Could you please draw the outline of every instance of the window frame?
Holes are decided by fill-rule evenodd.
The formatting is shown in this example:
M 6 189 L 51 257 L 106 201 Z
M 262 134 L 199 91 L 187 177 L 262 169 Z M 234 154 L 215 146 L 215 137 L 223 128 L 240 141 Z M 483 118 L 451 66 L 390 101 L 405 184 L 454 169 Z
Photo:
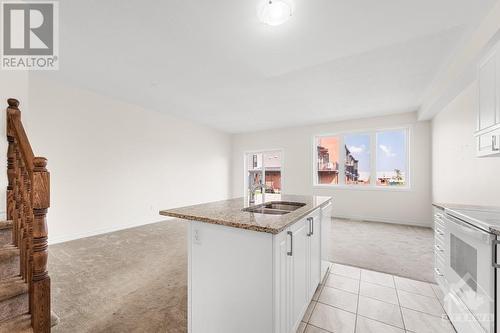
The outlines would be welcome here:
M 280 148 L 275 148 L 271 149 L 261 149 L 245 151 L 243 153 L 244 166 L 243 175 L 243 197 L 248 197 L 248 178 L 247 174 L 248 170 L 248 161 L 247 156 L 251 154 L 261 154 L 263 155 L 267 153 L 279 152 L 281 157 L 281 169 L 280 167 L 281 173 L 281 193 L 284 193 L 285 183 L 284 177 L 285 173 L 285 167 L 284 163 L 285 159 L 284 153 L 284 149 Z M 266 181 L 265 180 L 265 167 L 263 164 L 262 171 L 262 180 Z
M 361 190 L 403 191 L 412 191 L 411 179 L 413 178 L 411 164 L 411 146 L 413 127 L 410 125 L 402 126 L 378 128 L 363 130 L 341 131 L 336 132 L 316 134 L 312 136 L 312 180 L 313 188 L 323 189 L 327 188 L 332 189 Z M 377 133 L 388 131 L 397 131 L 402 130 L 406 132 L 406 140 L 405 144 L 406 148 L 406 184 L 403 186 L 387 186 L 377 185 L 377 149 L 378 145 L 377 138 Z M 347 135 L 369 135 L 370 139 L 370 183 L 362 185 L 345 183 L 345 153 L 341 152 L 346 142 L 344 138 Z M 317 139 L 324 137 L 332 137 L 334 136 L 339 137 L 339 149 L 342 149 L 339 153 L 339 184 L 319 184 L 318 179 Z

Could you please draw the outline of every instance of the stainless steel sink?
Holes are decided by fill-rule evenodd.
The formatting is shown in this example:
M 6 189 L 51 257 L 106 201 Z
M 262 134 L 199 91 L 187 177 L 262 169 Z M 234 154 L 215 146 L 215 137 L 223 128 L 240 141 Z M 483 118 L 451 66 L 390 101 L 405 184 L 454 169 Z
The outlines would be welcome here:
M 282 215 L 287 214 L 301 207 L 305 206 L 305 203 L 295 202 L 273 201 L 275 202 L 270 202 L 258 205 L 248 207 L 243 209 L 243 211 L 255 213 L 275 215 Z

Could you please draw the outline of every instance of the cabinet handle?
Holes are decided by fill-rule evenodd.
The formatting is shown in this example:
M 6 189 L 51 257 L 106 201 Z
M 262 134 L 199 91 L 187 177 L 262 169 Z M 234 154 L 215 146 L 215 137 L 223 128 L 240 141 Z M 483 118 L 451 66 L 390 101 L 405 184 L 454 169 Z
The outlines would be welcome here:
M 292 256 L 293 254 L 293 233 L 290 231 L 287 232 L 287 233 L 290 237 L 290 251 L 288 252 L 287 253 L 288 256 Z
M 308 217 L 307 219 L 308 223 L 308 231 L 307 236 L 310 237 L 313 233 L 312 229 L 312 225 L 311 220 L 312 222 L 312 217 Z
M 445 234 L 438 228 L 435 229 L 438 235 L 442 236 Z
M 492 266 L 495 268 L 500 268 L 500 264 L 497 263 L 497 245 L 500 244 L 500 240 L 493 240 L 492 245 Z
M 437 276 L 442 276 L 440 277 L 444 276 L 439 270 L 438 268 L 434 268 L 435 272 Z
M 492 138 L 492 150 L 495 151 L 499 151 L 500 149 L 500 147 L 497 147 L 497 135 L 493 135 Z
M 314 233 L 314 217 L 312 217 L 310 218 L 311 230 L 311 235 L 315 234 Z

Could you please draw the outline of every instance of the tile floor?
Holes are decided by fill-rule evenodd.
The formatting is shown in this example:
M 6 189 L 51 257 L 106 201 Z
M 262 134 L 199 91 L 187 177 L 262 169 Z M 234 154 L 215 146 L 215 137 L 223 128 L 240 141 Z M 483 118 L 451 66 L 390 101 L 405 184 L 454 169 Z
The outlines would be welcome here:
M 448 320 L 442 306 L 442 295 L 436 285 L 382 273 L 339 264 L 333 264 L 329 274 L 323 284 L 319 286 L 298 330 L 297 333 L 403 333 L 407 332 L 422 333 L 455 333 L 454 328 Z

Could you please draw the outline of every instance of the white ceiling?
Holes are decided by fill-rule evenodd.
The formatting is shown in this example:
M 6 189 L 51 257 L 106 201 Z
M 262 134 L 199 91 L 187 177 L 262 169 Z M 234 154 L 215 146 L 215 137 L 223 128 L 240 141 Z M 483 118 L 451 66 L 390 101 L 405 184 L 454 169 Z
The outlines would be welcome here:
M 296 10 L 292 18 L 282 26 L 272 27 L 261 24 L 255 16 L 256 0 L 156 0 L 135 1 L 127 0 L 66 0 L 60 2 L 60 71 L 40 74 L 68 82 L 117 98 L 159 111 L 179 115 L 233 133 L 416 110 L 421 104 L 426 89 L 465 34 L 478 23 L 497 0 L 295 0 Z

